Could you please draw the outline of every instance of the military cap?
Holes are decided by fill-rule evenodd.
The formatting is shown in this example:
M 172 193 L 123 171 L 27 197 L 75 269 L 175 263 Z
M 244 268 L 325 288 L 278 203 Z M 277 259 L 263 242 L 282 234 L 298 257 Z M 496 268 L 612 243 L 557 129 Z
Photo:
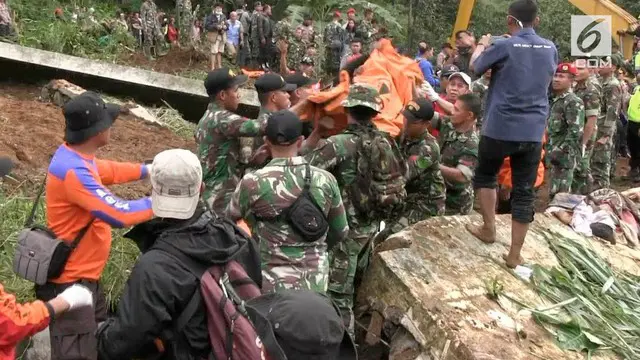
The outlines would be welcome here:
M 294 113 L 288 110 L 281 110 L 271 114 L 268 119 L 265 130 L 265 135 L 270 142 L 275 145 L 289 145 L 302 136 L 303 125 L 298 116 Z
M 277 74 L 273 73 L 266 73 L 260 77 L 256 80 L 255 85 L 256 90 L 260 93 L 265 93 L 269 92 L 282 90 L 288 92 L 295 90 L 296 86 L 292 84 L 288 84 L 283 77 Z
M 559 64 L 556 70 L 557 73 L 566 73 L 574 75 L 577 75 L 577 70 L 574 64 L 572 63 L 563 63 Z
M 356 10 L 354 8 L 350 8 L 347 10 L 347 14 L 352 13 L 356 13 Z
M 382 111 L 382 101 L 379 95 L 378 90 L 371 86 L 367 84 L 361 83 L 357 83 L 350 86 L 348 95 L 346 100 L 342 101 L 342 106 L 346 108 L 358 106 L 363 106 L 368 107 L 378 112 Z
M 259 1 L 258 1 L 254 3 L 254 7 L 257 7 L 262 6 L 262 3 Z
M 402 112 L 406 119 L 410 122 L 430 121 L 433 118 L 434 112 L 433 106 L 431 102 L 425 98 L 421 97 L 409 102 Z
M 300 72 L 295 72 L 284 77 L 285 81 L 289 84 L 294 84 L 298 88 L 300 88 L 308 86 L 313 84 L 317 82 L 316 80 L 311 78 Z
M 225 67 L 209 72 L 204 82 L 204 85 L 208 95 L 211 97 L 216 95 L 220 91 L 228 89 L 234 86 L 239 86 L 246 83 L 249 78 L 245 75 L 236 75 L 230 68 Z
M 441 72 L 441 77 L 445 77 L 447 78 L 451 75 L 455 73 L 460 71 L 458 67 L 455 65 L 451 64 L 449 65 L 444 65 Z

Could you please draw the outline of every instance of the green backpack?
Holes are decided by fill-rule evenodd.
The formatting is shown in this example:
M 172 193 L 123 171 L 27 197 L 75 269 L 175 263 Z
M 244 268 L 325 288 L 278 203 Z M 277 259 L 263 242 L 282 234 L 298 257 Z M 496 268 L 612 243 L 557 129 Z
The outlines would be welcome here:
M 350 188 L 350 194 L 352 202 L 361 215 L 372 216 L 389 214 L 400 209 L 404 204 L 407 194 L 405 187 L 406 183 L 407 162 L 394 139 L 387 133 L 371 128 L 366 128 L 352 133 L 358 135 L 358 148 L 355 159 L 356 165 L 356 177 Z

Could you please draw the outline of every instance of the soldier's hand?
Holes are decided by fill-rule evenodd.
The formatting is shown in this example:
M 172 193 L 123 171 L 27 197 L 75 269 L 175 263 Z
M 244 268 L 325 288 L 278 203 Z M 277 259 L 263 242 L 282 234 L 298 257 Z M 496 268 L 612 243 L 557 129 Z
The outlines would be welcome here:
M 261 39 L 261 41 L 260 41 L 262 45 L 265 45 L 266 43 L 266 39 Z
M 606 145 L 609 140 L 609 136 L 605 136 L 597 140 L 597 144 L 598 143 L 602 145 Z
M 257 150 L 249 162 L 249 165 L 255 167 L 262 167 L 268 160 L 271 155 L 269 148 L 265 144 L 258 148 Z

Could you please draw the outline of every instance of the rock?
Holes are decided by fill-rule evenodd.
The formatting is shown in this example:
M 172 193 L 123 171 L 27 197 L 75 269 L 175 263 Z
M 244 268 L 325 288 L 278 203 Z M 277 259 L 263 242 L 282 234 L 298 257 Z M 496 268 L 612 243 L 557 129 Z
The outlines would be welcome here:
M 52 80 L 44 86 L 41 92 L 41 101 L 50 102 L 62 108 L 68 101 L 85 92 L 85 89 L 62 79 L 58 79 Z M 158 119 L 145 108 L 131 101 L 122 104 L 122 114 L 129 114 L 137 119 L 156 124 L 163 125 Z
M 373 312 L 379 312 L 385 321 L 383 338 L 395 349 L 394 356 L 407 354 L 412 360 L 429 353 L 431 358 L 441 360 L 530 360 L 532 349 L 540 358 L 573 360 L 584 359 L 584 354 L 562 351 L 546 330 L 536 323 L 532 317 L 520 314 L 517 308 L 496 302 L 487 295 L 487 283 L 496 279 L 503 284 L 505 292 L 532 306 L 543 306 L 547 303 L 535 293 L 532 288 L 507 269 L 502 258 L 510 246 L 511 216 L 496 216 L 497 242 L 489 246 L 479 241 L 464 228 L 466 224 L 480 221 L 480 216 L 460 216 L 434 217 L 403 230 L 402 238 L 410 239 L 409 248 L 393 246 L 375 253 L 357 294 L 356 309 L 367 308 L 365 312 L 371 319 Z M 640 275 L 640 251 L 623 245 L 612 246 L 599 241 L 586 239 L 553 217 L 539 214 L 531 225 L 522 254 L 527 264 L 535 263 L 545 267 L 557 266 L 558 262 L 545 239 L 549 231 L 590 245 L 617 270 Z M 489 312 L 498 306 L 503 314 L 516 322 L 515 328 L 498 325 Z M 613 354 L 600 352 L 591 359 L 618 359 Z M 397 324 L 394 332 L 387 332 L 388 323 Z M 519 341 L 515 332 L 521 333 Z

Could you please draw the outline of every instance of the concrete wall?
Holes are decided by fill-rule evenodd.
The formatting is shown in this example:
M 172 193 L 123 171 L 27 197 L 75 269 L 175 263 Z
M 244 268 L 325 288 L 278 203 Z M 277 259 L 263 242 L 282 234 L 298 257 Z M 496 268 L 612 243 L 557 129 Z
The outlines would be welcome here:
M 208 97 L 201 81 L 119 65 L 46 51 L 0 42 L 0 78 L 13 79 L 18 81 L 37 82 L 46 81 L 56 78 L 63 78 L 89 89 L 131 97 L 140 102 L 161 105 L 163 100 L 181 112 L 188 121 L 196 122 L 204 112 L 208 101 Z M 238 111 L 247 116 L 257 114 L 259 104 L 255 90 L 241 89 L 241 107 Z

